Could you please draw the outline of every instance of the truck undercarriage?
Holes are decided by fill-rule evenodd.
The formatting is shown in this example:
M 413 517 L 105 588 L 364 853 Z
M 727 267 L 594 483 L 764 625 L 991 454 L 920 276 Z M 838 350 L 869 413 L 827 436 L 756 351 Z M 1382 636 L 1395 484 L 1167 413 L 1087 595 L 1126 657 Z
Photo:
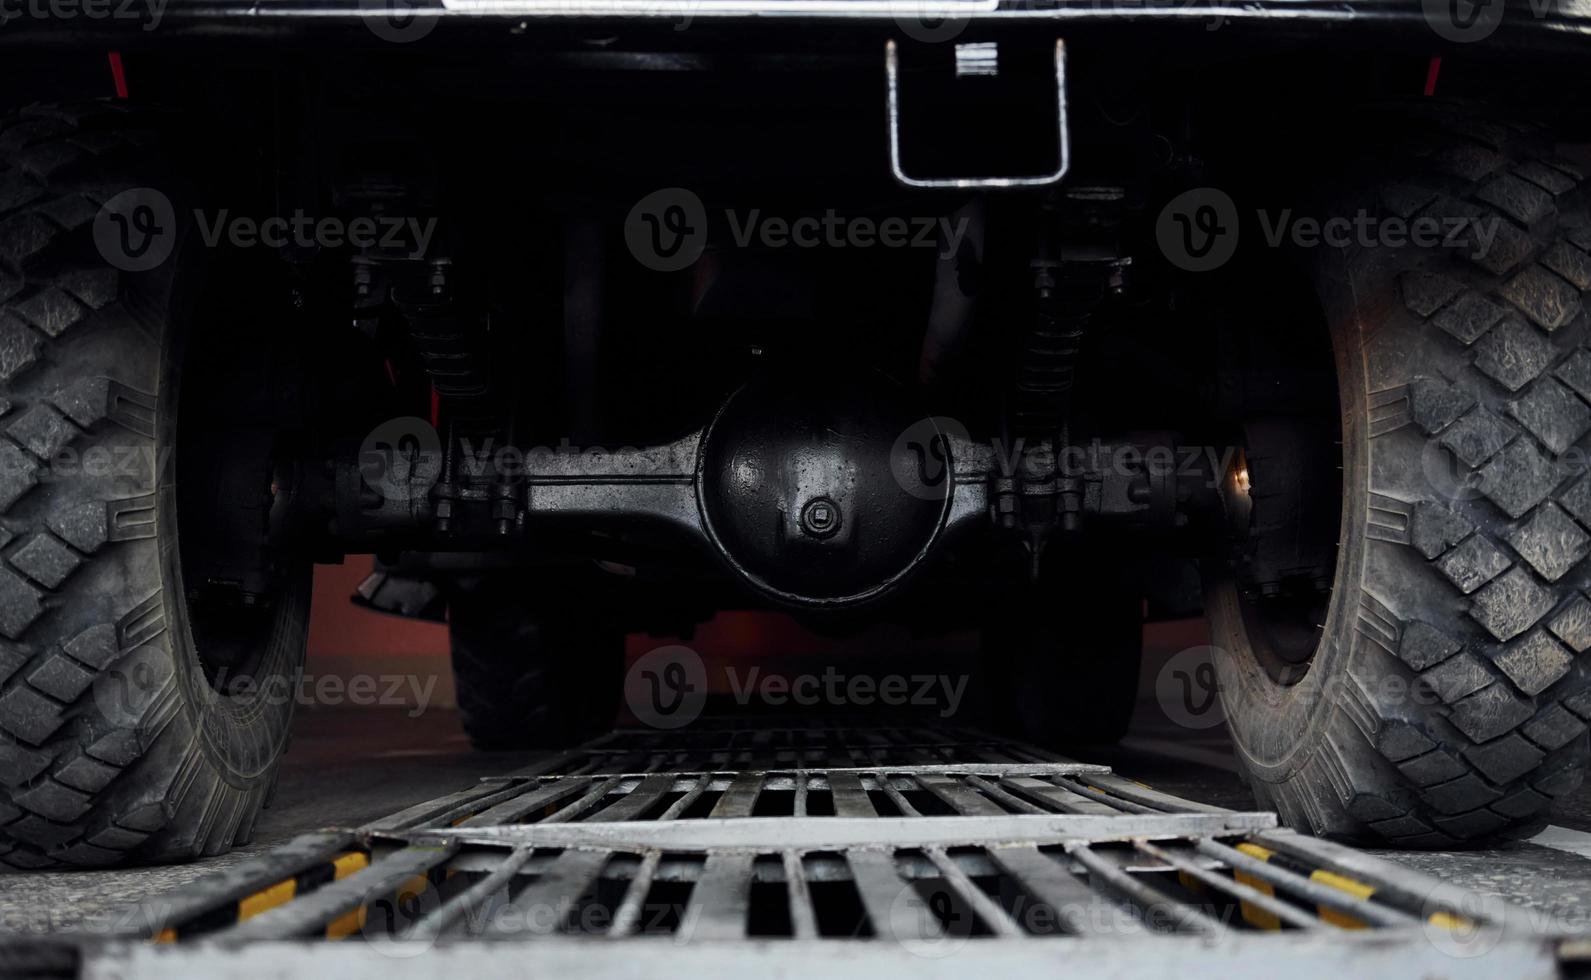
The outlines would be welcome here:
M 1590 484 L 1583 477 L 1591 382 L 1583 297 L 1591 282 L 1584 12 L 1481 7 L 1450 11 L 1395 4 L 1107 5 L 508 3 L 436 7 L 187 4 L 131 9 L 0 6 L 0 382 L 5 396 L 0 691 L 0 863 L 97 864 L 209 854 L 245 837 L 283 746 L 288 717 L 250 699 L 301 659 L 310 564 L 375 553 L 381 564 L 360 600 L 384 611 L 448 619 L 472 736 L 484 747 L 569 742 L 607 727 L 618 701 L 622 633 L 682 636 L 723 609 L 775 608 L 834 635 L 882 622 L 981 632 L 980 701 L 990 718 L 1049 744 L 1112 740 L 1131 712 L 1143 615 L 1207 614 L 1223 706 L 1260 801 L 1307 832 L 1427 846 L 1519 833 L 1581 779 L 1591 715 Z

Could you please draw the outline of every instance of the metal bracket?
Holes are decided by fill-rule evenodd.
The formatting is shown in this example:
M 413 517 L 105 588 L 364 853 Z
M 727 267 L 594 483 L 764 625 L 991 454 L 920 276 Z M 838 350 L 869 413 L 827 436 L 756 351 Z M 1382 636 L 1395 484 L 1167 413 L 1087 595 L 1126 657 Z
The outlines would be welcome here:
M 891 171 L 896 181 L 905 186 L 917 188 L 1002 189 L 1052 186 L 1066 177 L 1070 164 L 1070 144 L 1067 114 L 1065 48 L 1063 40 L 1056 39 L 1054 51 L 1055 78 L 1057 89 L 1057 120 L 1058 140 L 1057 169 L 1051 173 L 1033 176 L 949 178 L 914 178 L 905 173 L 901 162 L 900 135 L 899 53 L 896 42 L 892 39 L 886 42 L 887 109 Z M 987 72 L 963 72 L 963 74 L 983 74 Z

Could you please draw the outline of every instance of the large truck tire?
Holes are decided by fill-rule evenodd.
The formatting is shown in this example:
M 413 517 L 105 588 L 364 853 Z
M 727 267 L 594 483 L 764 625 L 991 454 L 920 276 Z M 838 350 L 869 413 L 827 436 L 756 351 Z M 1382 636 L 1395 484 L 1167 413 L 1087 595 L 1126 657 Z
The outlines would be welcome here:
M 474 748 L 484 751 L 560 748 L 576 744 L 612 729 L 622 696 L 624 634 L 603 623 L 599 614 L 580 615 L 577 604 L 569 603 L 557 611 L 527 608 L 528 585 L 519 580 L 487 579 L 450 592 L 448 614 L 453 669 L 461 723 Z
M 1421 106 L 1362 129 L 1364 182 L 1338 199 L 1334 214 L 1495 220 L 1491 247 L 1316 249 L 1314 274 L 1332 336 L 1341 411 L 1343 507 L 1330 598 L 1311 657 L 1280 672 L 1267 667 L 1266 641 L 1255 629 L 1253 591 L 1234 573 L 1211 575 L 1206 593 L 1221 699 L 1237 749 L 1260 803 L 1275 807 L 1289 824 L 1319 834 L 1411 847 L 1438 847 L 1530 832 L 1583 777 L 1591 715 L 1591 561 L 1591 475 L 1585 461 L 1591 433 L 1591 330 L 1584 304 L 1591 281 L 1591 218 L 1582 170 L 1553 155 L 1543 132 L 1463 106 Z M 1248 476 L 1256 526 L 1274 527 L 1321 485 L 1285 493 L 1296 454 L 1251 450 Z
M 1051 748 L 1112 745 L 1125 737 L 1135 709 L 1143 649 L 1143 597 L 1128 576 L 1115 574 L 1095 557 L 1083 557 L 1008 597 L 981 630 L 981 679 L 986 691 L 986 724 L 995 730 Z
M 178 522 L 178 396 L 185 343 L 202 327 L 193 321 L 205 261 L 189 212 L 175 206 L 156 218 L 171 255 L 148 270 L 129 271 L 107 260 L 93 230 L 105 204 L 130 191 L 180 203 L 154 124 L 114 103 L 42 107 L 0 119 L 0 866 L 22 869 L 183 860 L 219 853 L 248 838 L 285 748 L 306 635 L 308 600 L 307 566 L 284 571 L 247 617 L 212 629 L 213 617 L 194 615 L 189 599 L 204 583 L 185 582 Z M 203 653 L 211 637 L 228 653 L 230 670 Z M 180 530 L 200 537 L 211 530 L 198 525 Z

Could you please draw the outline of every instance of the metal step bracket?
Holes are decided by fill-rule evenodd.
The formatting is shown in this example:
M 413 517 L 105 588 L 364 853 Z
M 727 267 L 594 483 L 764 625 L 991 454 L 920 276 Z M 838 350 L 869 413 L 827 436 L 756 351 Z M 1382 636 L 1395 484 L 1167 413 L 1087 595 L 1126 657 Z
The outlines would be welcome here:
M 1013 189 L 1051 186 L 1061 181 L 1070 169 L 1070 144 L 1067 108 L 1065 43 L 1057 38 L 1054 48 L 1054 78 L 1057 89 L 1057 168 L 1051 173 L 1027 176 L 986 176 L 951 178 L 918 178 L 906 173 L 903 166 L 901 148 L 901 107 L 899 50 L 896 40 L 886 41 L 885 55 L 887 112 L 891 171 L 897 182 L 908 187 L 926 189 Z M 999 69 L 999 54 L 997 45 L 993 41 L 956 44 L 956 77 L 997 76 Z

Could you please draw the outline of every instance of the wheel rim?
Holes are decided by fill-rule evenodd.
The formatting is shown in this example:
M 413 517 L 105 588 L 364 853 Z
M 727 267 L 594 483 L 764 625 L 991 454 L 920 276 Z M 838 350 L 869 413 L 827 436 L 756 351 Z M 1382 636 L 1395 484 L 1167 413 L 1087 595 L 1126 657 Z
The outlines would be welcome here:
M 1268 425 L 1262 435 L 1251 426 L 1248 451 L 1240 458 L 1244 467 L 1235 474 L 1235 482 L 1249 486 L 1250 520 L 1240 544 L 1236 580 L 1243 626 L 1253 656 L 1274 682 L 1287 687 L 1304 679 L 1312 665 L 1329 609 L 1337 561 L 1337 536 L 1344 501 L 1336 460 L 1341 433 L 1331 434 L 1315 419 L 1302 424 Z M 1321 486 L 1320 479 L 1326 472 L 1336 479 Z
M 285 460 L 291 458 L 281 436 L 286 426 L 274 394 L 281 384 L 273 356 L 248 343 L 198 337 L 183 351 L 183 376 L 176 400 L 176 502 L 178 557 L 187 620 L 199 666 L 209 687 L 222 696 L 239 696 L 261 688 L 280 668 L 274 647 L 307 567 L 284 547 L 273 514 L 284 486 Z

